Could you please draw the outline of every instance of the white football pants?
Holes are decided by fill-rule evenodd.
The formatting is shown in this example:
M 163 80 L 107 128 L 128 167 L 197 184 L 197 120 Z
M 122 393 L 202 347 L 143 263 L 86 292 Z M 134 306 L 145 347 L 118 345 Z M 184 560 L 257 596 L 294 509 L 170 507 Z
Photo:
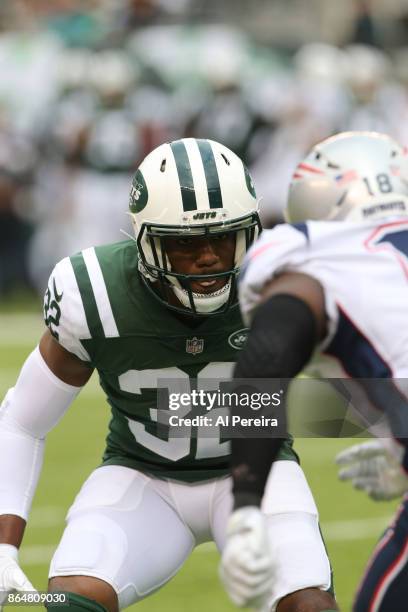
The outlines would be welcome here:
M 171 480 L 160 480 L 123 466 L 104 466 L 95 470 L 84 484 L 67 515 L 67 525 L 60 543 L 51 562 L 50 577 L 76 575 L 83 575 L 99 578 L 110 584 L 117 593 L 121 609 L 139 601 L 164 585 L 179 569 L 196 545 L 214 540 L 220 552 L 224 547 L 226 523 L 232 507 L 231 480 L 228 476 L 191 485 Z M 331 579 L 329 562 L 319 530 L 317 509 L 303 472 L 295 461 L 278 461 L 274 465 L 268 481 L 263 508 L 269 519 L 271 548 L 277 561 L 277 574 L 269 609 L 274 612 L 280 599 L 290 593 L 308 587 L 329 588 Z

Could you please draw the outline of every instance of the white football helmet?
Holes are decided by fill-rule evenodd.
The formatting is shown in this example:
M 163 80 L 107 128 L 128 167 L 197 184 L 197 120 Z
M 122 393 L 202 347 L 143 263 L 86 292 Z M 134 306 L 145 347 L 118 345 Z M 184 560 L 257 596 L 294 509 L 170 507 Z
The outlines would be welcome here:
M 316 145 L 296 168 L 290 185 L 285 217 L 288 222 L 298 222 L 308 220 L 340 220 L 357 221 L 399 215 L 408 215 L 408 151 L 387 135 L 374 132 L 344 132 L 329 138 Z
M 252 180 L 242 160 L 225 146 L 210 140 L 187 138 L 160 145 L 146 157 L 136 172 L 132 185 L 129 205 L 139 253 L 139 268 L 143 282 L 156 298 L 173 310 L 194 315 L 218 314 L 237 304 L 236 278 L 246 252 L 260 232 L 260 223 L 258 215 L 258 204 Z M 236 235 L 234 268 L 218 274 L 196 275 L 181 274 L 172 269 L 165 250 L 164 237 L 180 237 L 211 236 L 232 233 Z M 215 277 L 227 279 L 225 285 L 216 292 L 206 294 L 192 292 L 191 281 L 204 281 Z M 175 306 L 168 301 L 173 292 L 182 306 Z

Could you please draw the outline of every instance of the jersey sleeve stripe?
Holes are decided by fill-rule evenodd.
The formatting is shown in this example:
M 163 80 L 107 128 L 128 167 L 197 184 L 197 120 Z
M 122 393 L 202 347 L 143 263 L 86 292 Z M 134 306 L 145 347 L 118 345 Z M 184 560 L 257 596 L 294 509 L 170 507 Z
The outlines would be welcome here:
M 51 313 L 51 318 L 46 317 L 46 323 L 51 332 L 61 345 L 67 350 L 73 353 L 84 361 L 91 361 L 89 353 L 85 349 L 82 341 L 91 338 L 91 334 L 89 328 L 84 307 L 70 258 L 67 257 L 57 263 L 51 275 L 49 283 L 49 287 L 46 295 L 52 295 L 53 299 Z
M 308 242 L 310 241 L 309 230 L 307 224 L 304 222 L 297 222 L 299 223 L 295 223 L 291 224 L 291 227 L 301 232 L 305 237 Z
M 92 337 L 104 336 L 104 332 L 97 306 L 92 287 L 89 275 L 82 253 L 80 253 L 70 258 L 83 304 L 86 319 L 91 336 Z
M 88 248 L 83 251 L 83 257 L 88 273 L 101 323 L 105 337 L 118 337 L 119 334 L 113 313 L 102 271 L 94 248 Z

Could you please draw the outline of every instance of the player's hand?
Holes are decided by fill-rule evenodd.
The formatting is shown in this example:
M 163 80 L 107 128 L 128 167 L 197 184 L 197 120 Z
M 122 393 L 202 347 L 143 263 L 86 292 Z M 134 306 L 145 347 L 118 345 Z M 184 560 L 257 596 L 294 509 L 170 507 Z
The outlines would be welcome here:
M 0 612 L 8 593 L 15 591 L 22 592 L 36 592 L 35 589 L 18 565 L 18 551 L 16 547 L 6 544 L 0 544 Z
M 220 577 L 231 600 L 239 607 L 251 607 L 259 609 L 265 605 L 271 590 L 273 575 L 273 566 L 269 546 L 266 522 L 265 516 L 261 513 L 260 509 L 254 506 L 248 506 L 232 513 L 227 525 L 227 542 L 223 552 L 220 570 Z
M 397 460 L 379 440 L 370 440 L 346 449 L 339 453 L 336 458 L 336 463 L 340 466 L 339 475 L 340 480 L 349 480 L 355 489 L 364 490 L 373 500 L 390 500 L 399 497 L 408 491 L 408 477 Z

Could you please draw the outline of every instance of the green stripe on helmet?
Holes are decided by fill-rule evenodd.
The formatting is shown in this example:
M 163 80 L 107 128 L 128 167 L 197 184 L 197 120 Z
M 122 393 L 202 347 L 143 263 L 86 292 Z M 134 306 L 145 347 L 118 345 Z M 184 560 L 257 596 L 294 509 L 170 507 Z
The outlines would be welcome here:
M 248 190 L 253 197 L 256 198 L 256 193 L 254 185 L 251 177 L 247 168 L 245 164 L 243 164 L 245 176 L 246 183 Z
M 92 338 L 97 337 L 105 336 L 102 324 L 93 291 L 89 275 L 82 253 L 78 253 L 70 258 L 80 293 L 85 313 L 86 319 Z
M 198 139 L 197 142 L 204 168 L 209 199 L 210 208 L 222 208 L 223 206 L 222 197 L 218 173 L 213 151 L 210 143 L 208 140 Z
M 175 160 L 181 190 L 183 209 L 185 212 L 195 210 L 197 210 L 197 204 L 193 180 L 190 164 L 185 144 L 181 141 L 175 141 L 170 144 Z

